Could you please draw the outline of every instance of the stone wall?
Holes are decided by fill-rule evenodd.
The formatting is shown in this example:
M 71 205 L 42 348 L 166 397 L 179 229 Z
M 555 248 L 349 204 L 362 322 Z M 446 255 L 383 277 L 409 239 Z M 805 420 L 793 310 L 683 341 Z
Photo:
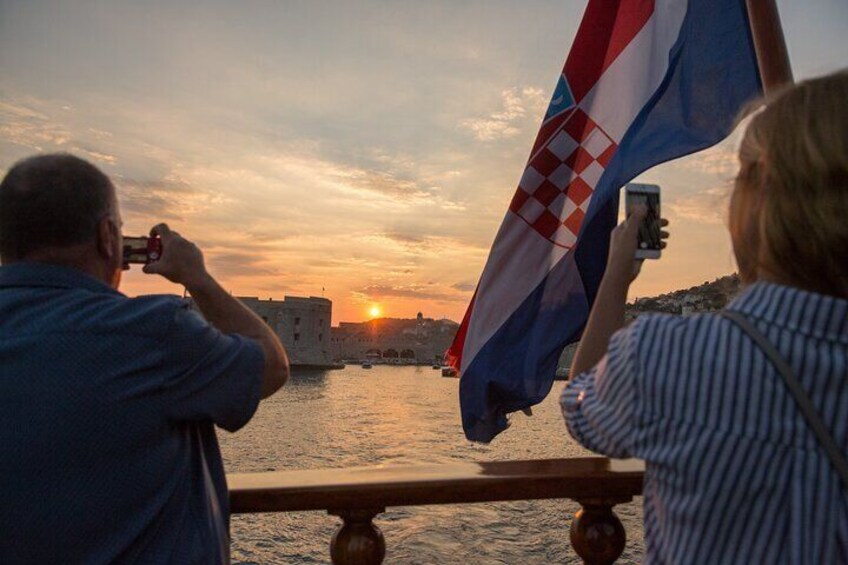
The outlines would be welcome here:
M 272 327 L 284 346 L 293 366 L 302 365 L 327 366 L 332 365 L 332 356 L 330 350 L 330 329 L 332 317 L 332 302 L 326 298 L 312 297 L 307 298 L 286 296 L 282 301 L 269 299 L 261 300 L 256 297 L 239 297 L 239 300 L 258 315 Z

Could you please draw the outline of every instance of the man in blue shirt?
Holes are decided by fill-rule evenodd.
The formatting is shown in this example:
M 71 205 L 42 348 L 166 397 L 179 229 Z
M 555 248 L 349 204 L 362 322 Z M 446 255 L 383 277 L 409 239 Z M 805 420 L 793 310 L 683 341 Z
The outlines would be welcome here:
M 164 295 L 129 298 L 118 291 L 122 269 L 121 217 L 113 185 L 98 168 L 69 154 L 35 156 L 15 164 L 0 185 L 0 492 L 0 563 L 225 563 L 229 561 L 227 488 L 214 425 L 234 432 L 249 422 L 261 398 L 269 397 L 287 381 L 289 369 L 285 352 L 271 328 L 222 288 L 206 270 L 201 251 L 162 223 L 151 230 L 162 239 L 162 257 L 143 269 L 185 286 L 206 319 L 191 311 L 183 299 Z

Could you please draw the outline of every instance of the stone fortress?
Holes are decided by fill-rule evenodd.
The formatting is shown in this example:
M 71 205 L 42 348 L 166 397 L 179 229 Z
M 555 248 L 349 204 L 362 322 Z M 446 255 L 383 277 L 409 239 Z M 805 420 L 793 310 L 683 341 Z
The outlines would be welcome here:
M 334 365 L 329 347 L 332 315 L 332 301 L 318 297 L 299 297 L 285 296 L 282 301 L 270 299 L 262 300 L 257 297 L 238 297 L 238 299 L 272 327 L 287 351 L 292 368 L 329 368 Z

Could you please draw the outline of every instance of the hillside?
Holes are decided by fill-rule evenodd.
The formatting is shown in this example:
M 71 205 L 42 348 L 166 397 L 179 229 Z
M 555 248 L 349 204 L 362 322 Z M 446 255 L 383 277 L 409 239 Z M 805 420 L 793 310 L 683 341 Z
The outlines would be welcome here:
M 700 312 L 710 312 L 722 309 L 740 291 L 741 283 L 738 274 L 733 274 L 718 278 L 711 282 L 707 281 L 700 285 L 654 297 L 638 298 L 628 305 L 627 310 L 630 317 L 635 317 L 642 313 L 651 312 L 660 312 L 685 315 Z
M 707 281 L 700 285 L 652 297 L 637 298 L 631 303 L 626 306 L 625 316 L 628 321 L 633 319 L 644 313 L 664 313 L 686 315 L 704 312 L 713 312 L 721 309 L 737 295 L 741 287 L 741 282 L 737 273 L 718 278 L 711 282 Z M 564 349 L 558 363 L 560 370 L 568 368 L 576 350 L 577 344 L 572 344 Z

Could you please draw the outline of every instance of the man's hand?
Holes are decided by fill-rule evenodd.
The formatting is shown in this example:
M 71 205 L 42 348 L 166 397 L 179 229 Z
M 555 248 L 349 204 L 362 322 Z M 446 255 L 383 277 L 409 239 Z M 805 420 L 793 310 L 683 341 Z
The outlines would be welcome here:
M 150 274 L 158 274 L 175 283 L 184 285 L 207 321 L 224 333 L 235 333 L 256 340 L 262 348 L 265 362 L 261 393 L 263 398 L 270 396 L 284 384 L 289 376 L 290 369 L 287 355 L 279 339 L 267 324 L 238 300 L 225 291 L 206 270 L 202 253 L 196 245 L 182 237 L 163 223 L 152 228 L 151 235 L 160 237 L 162 242 L 162 256 L 158 261 L 144 265 L 143 272 Z
M 167 224 L 162 223 L 153 227 L 150 232 L 151 236 L 160 236 L 162 243 L 162 254 L 159 260 L 145 265 L 142 270 L 148 274 L 158 274 L 175 283 L 184 285 L 189 291 L 209 281 L 211 277 L 206 270 L 202 253 L 196 245 L 168 227 Z

